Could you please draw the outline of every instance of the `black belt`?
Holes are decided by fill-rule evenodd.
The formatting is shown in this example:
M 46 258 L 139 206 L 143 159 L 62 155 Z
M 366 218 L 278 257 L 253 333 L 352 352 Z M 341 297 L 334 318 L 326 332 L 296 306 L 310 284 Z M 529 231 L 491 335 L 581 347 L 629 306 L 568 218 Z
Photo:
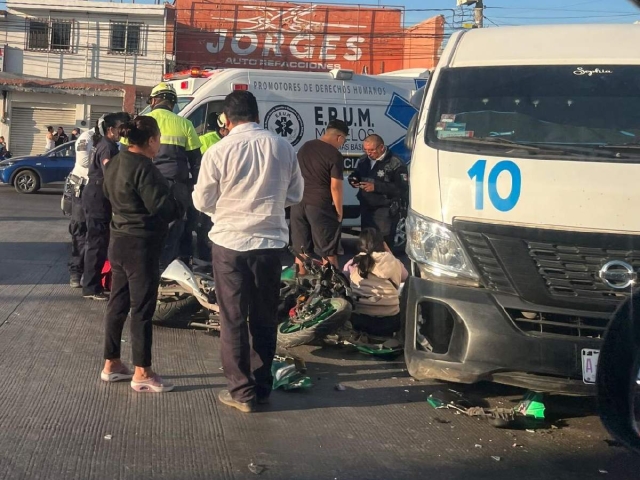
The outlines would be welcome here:
M 104 178 L 93 178 L 89 177 L 88 182 L 88 184 L 101 185 L 104 183 Z

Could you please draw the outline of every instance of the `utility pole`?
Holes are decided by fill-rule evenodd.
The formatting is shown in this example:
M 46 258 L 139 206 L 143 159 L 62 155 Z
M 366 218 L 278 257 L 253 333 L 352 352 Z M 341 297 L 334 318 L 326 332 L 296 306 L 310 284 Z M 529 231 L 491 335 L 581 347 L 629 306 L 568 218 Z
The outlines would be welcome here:
M 474 28 L 483 28 L 484 11 L 484 7 L 483 0 L 457 0 L 457 4 L 459 7 L 464 6 L 468 6 L 475 5 L 474 10 L 474 25 L 468 24 Z M 470 28 L 469 26 L 464 28 Z
M 475 4 L 474 13 L 474 21 L 477 29 L 478 28 L 483 28 L 484 10 L 483 0 L 477 0 Z

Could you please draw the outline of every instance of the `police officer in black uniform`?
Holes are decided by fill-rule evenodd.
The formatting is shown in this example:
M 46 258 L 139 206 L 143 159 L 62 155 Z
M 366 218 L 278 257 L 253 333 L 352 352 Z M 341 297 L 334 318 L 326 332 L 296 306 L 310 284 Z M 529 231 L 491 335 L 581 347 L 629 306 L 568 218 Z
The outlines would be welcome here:
M 68 178 L 68 186 L 71 191 L 71 219 L 69 227 L 72 243 L 72 250 L 68 265 L 70 276 L 70 286 L 74 288 L 81 288 L 81 280 L 84 270 L 84 262 L 87 230 L 84 210 L 82 204 L 82 194 L 84 189 L 88 182 L 88 178 L 89 164 L 93 147 L 93 135 L 96 129 L 91 129 L 80 135 L 75 144 L 76 158 L 75 166 Z
M 127 112 L 117 112 L 106 115 L 98 121 L 93 138 L 93 147 L 89 164 L 88 177 L 88 182 L 82 194 L 82 204 L 85 215 L 87 231 L 85 248 L 84 271 L 82 278 L 83 297 L 91 299 L 104 301 L 109 299 L 103 290 L 102 281 L 102 270 L 106 261 L 109 241 L 109 226 L 111 219 L 111 205 L 103 193 L 104 167 L 109 160 L 120 151 L 117 143 L 120 139 L 119 126 L 131 119 Z
M 376 134 L 372 134 L 363 141 L 363 148 L 365 155 L 359 159 L 356 169 L 349 177 L 349 183 L 355 188 L 360 189 L 357 196 L 361 205 L 361 229 L 373 228 L 381 232 L 387 244 L 392 249 L 394 245 L 396 229 L 402 209 L 406 206 L 408 199 L 408 171 L 406 165 L 385 146 L 382 138 Z

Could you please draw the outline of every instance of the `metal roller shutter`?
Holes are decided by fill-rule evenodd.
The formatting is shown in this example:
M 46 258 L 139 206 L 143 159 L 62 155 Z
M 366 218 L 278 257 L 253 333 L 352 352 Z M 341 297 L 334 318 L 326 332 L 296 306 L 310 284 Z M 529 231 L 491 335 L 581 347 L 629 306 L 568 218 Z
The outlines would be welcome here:
M 75 106 L 64 105 L 71 108 L 45 108 L 19 107 L 14 105 L 11 111 L 9 145 L 9 149 L 14 156 L 39 154 L 44 153 L 46 141 L 46 127 L 50 125 L 56 129 L 61 125 L 69 136 L 76 122 L 75 113 Z
M 90 122 L 88 126 L 86 127 L 87 129 L 94 128 L 98 119 L 103 115 L 117 111 L 116 109 L 112 109 L 98 110 L 93 107 L 91 109 Z M 109 107 L 105 107 L 103 108 L 107 108 Z

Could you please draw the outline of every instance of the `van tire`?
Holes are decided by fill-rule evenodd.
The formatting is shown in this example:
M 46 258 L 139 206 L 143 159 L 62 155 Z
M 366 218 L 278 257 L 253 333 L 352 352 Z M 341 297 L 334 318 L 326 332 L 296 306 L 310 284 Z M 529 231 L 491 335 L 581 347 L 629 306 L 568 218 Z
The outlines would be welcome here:
M 396 233 L 394 239 L 394 244 L 390 247 L 393 253 L 397 255 L 405 254 L 407 241 L 406 230 L 406 220 L 407 218 L 405 213 L 398 221 L 395 228 Z

